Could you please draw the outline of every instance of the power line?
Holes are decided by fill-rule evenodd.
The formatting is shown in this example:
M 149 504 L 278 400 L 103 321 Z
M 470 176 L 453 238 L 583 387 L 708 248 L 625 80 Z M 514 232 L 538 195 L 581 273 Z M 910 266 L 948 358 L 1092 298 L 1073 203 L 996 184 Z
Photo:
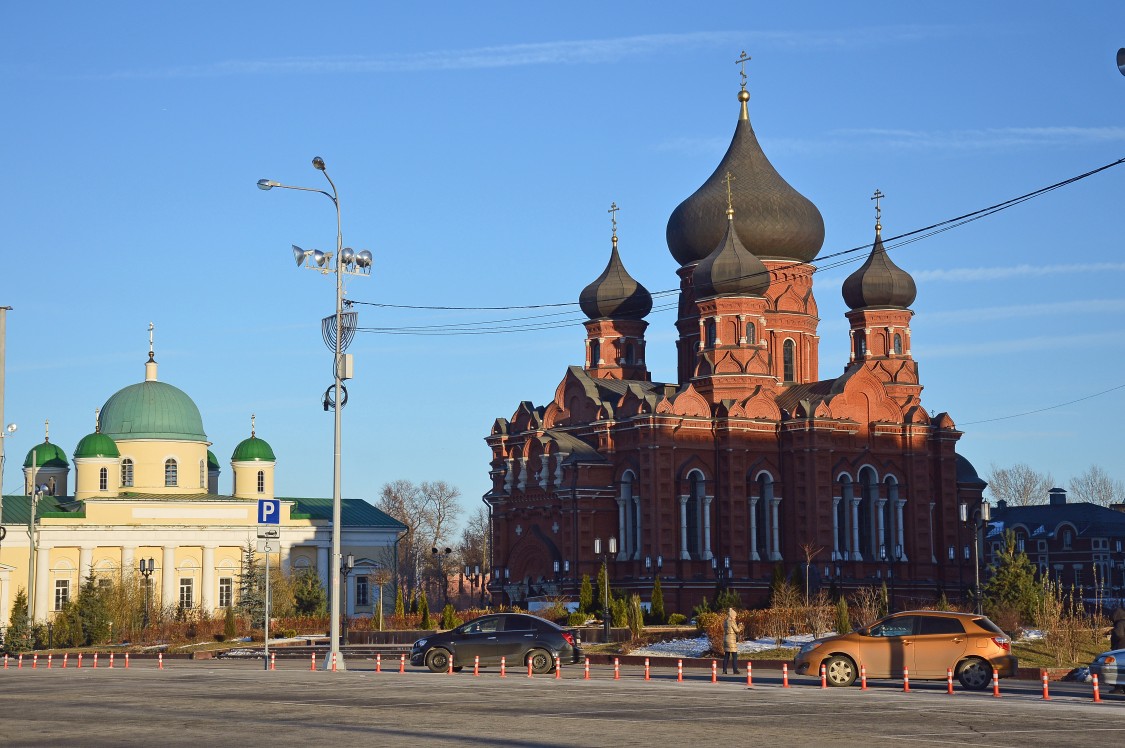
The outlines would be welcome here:
M 1062 403 L 1033 410 L 1015 414 L 993 418 L 967 422 L 958 425 L 964 426 L 1001 421 L 1053 410 L 1087 400 L 1092 399 L 1111 392 L 1125 388 L 1125 384 L 1121 384 L 1099 392 Z

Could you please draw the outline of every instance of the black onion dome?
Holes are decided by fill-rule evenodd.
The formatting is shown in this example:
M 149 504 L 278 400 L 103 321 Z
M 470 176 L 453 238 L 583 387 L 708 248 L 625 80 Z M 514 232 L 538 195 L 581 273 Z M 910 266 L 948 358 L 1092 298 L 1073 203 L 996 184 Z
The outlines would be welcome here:
M 720 295 L 763 296 L 769 286 L 770 277 L 767 267 L 742 244 L 735 228 L 737 220 L 732 217 L 727 220 L 727 230 L 719 245 L 697 265 L 693 273 L 693 284 L 697 300 Z
M 725 175 L 731 172 L 733 201 L 739 208 L 734 227 L 747 249 L 759 258 L 811 262 L 820 250 L 824 239 L 823 219 L 817 207 L 784 180 L 765 156 L 750 124 L 743 98 L 743 110 L 730 145 L 720 164 L 704 184 L 674 210 L 667 225 L 666 236 L 670 252 L 681 266 L 700 261 L 708 255 L 722 239 L 727 201 Z
M 618 253 L 616 237 L 614 237 L 610 260 L 601 275 L 581 292 L 579 303 L 582 310 L 590 319 L 610 318 L 615 319 L 642 319 L 652 310 L 652 295 L 625 270 Z
M 905 308 L 910 306 L 916 298 L 916 285 L 911 276 L 892 262 L 884 247 L 880 233 L 877 226 L 876 237 L 871 253 L 863 265 L 845 280 L 842 287 L 842 295 L 845 302 L 851 310 L 872 307 L 892 307 Z

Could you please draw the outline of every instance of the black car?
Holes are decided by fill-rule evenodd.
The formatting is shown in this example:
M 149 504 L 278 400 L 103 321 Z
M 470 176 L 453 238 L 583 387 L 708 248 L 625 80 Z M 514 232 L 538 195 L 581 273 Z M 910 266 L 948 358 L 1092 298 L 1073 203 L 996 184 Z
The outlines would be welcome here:
M 576 663 L 581 661 L 580 641 L 575 635 L 551 622 L 531 615 L 502 613 L 482 616 L 451 630 L 425 637 L 414 642 L 411 652 L 411 665 L 424 666 L 435 672 L 444 672 L 449 668 L 451 657 L 455 670 L 472 665 L 478 656 L 480 666 L 499 665 L 503 656 L 508 667 L 526 667 L 529 662 L 534 673 L 550 673 L 554 668 L 556 656 L 563 663 Z

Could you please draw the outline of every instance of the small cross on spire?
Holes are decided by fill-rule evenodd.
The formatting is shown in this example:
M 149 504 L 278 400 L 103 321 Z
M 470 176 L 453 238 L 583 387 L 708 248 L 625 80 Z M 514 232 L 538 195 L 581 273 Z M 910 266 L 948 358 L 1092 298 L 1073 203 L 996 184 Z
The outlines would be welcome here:
M 152 360 L 154 359 L 154 325 L 151 321 L 148 326 L 149 338 L 149 359 Z
M 734 212 L 733 207 L 731 183 L 735 178 L 729 170 L 723 179 L 726 183 L 727 190 L 728 206 L 727 214 L 729 218 L 733 218 Z
M 876 201 L 876 230 L 877 232 L 881 230 L 881 200 L 886 196 L 877 188 L 870 199 Z
M 751 59 L 743 49 L 740 58 L 735 63 L 741 65 L 741 86 L 742 90 L 746 90 L 747 77 L 745 70 L 745 63 Z
M 49 419 L 46 419 L 44 423 L 45 431 L 45 442 L 49 442 Z
M 255 437 L 256 430 L 255 426 L 256 422 L 256 418 L 255 414 L 251 414 L 251 438 Z
M 611 214 L 612 232 L 612 241 L 615 247 L 617 242 L 616 228 L 617 230 L 616 213 L 620 210 L 615 202 L 611 202 L 611 207 L 607 212 Z

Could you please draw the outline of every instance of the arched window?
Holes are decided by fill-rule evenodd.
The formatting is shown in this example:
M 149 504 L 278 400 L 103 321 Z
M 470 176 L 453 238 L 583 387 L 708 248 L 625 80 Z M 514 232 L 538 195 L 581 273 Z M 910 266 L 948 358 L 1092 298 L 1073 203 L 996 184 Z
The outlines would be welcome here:
M 265 493 L 265 476 L 264 471 L 260 470 L 257 473 L 257 493 Z
M 716 345 L 717 337 L 717 327 L 715 319 L 712 318 L 707 320 L 705 324 L 706 344 L 707 347 L 712 347 Z
M 633 343 L 628 343 L 625 348 L 625 364 L 631 365 L 635 363 L 635 351 Z
M 105 467 L 101 467 L 99 473 L 99 490 L 104 491 L 108 490 L 108 469 Z
M 132 458 L 126 458 L 122 461 L 121 468 L 121 483 L 122 487 L 133 487 L 134 483 L 134 464 Z
M 687 541 L 687 550 L 692 558 L 699 558 L 701 554 L 701 515 L 703 500 L 705 493 L 705 480 L 701 472 L 694 470 L 689 475 L 689 496 L 686 511 Z
M 863 358 L 866 354 L 866 344 L 865 333 L 862 331 L 857 331 L 854 336 L 855 354 L 855 358 Z
M 199 463 L 199 488 L 205 488 L 207 484 L 206 479 L 207 478 L 206 471 L 206 461 L 201 459 Z
M 594 366 L 598 365 L 601 356 L 600 351 L 600 340 L 590 340 L 590 366 Z
M 177 463 L 175 459 L 170 458 L 165 461 L 165 487 L 176 487 L 178 484 L 178 472 Z
M 904 550 L 898 545 L 897 534 L 898 521 L 897 502 L 899 495 L 899 487 L 895 477 L 888 475 L 884 481 L 887 499 L 884 505 L 883 518 L 884 533 L 881 541 L 887 549 L 887 557 L 897 560 Z
M 748 344 L 753 345 L 757 344 L 756 327 L 753 322 L 748 322 L 746 328 L 746 339 Z
M 630 470 L 622 475 L 620 490 L 620 497 L 623 505 L 625 525 L 623 533 L 622 549 L 627 559 L 637 556 L 641 543 L 639 508 L 634 497 L 635 474 Z
M 772 514 L 772 502 L 774 495 L 774 488 L 772 476 L 764 473 L 757 477 L 759 499 L 755 505 L 755 523 L 756 547 L 761 559 L 766 560 L 772 558 L 776 550 L 771 547 L 770 539 L 771 535 L 770 518 Z
M 783 346 L 783 380 L 787 382 L 791 382 L 795 381 L 795 345 L 793 339 L 785 339 Z
M 837 526 L 837 548 L 841 554 L 849 554 L 844 558 L 850 558 L 851 540 L 848 530 L 850 524 L 849 520 L 854 494 L 854 488 L 851 476 L 846 474 L 840 477 L 841 489 L 841 498 L 836 510 Z
M 895 333 L 893 340 L 893 349 L 895 354 L 902 355 L 903 353 L 903 347 L 902 338 L 901 334 Z
M 880 540 L 876 534 L 876 519 L 878 486 L 877 477 L 873 468 L 865 467 L 859 472 L 859 481 L 861 488 L 861 497 L 858 514 L 859 522 L 859 551 L 866 559 L 878 559 Z

